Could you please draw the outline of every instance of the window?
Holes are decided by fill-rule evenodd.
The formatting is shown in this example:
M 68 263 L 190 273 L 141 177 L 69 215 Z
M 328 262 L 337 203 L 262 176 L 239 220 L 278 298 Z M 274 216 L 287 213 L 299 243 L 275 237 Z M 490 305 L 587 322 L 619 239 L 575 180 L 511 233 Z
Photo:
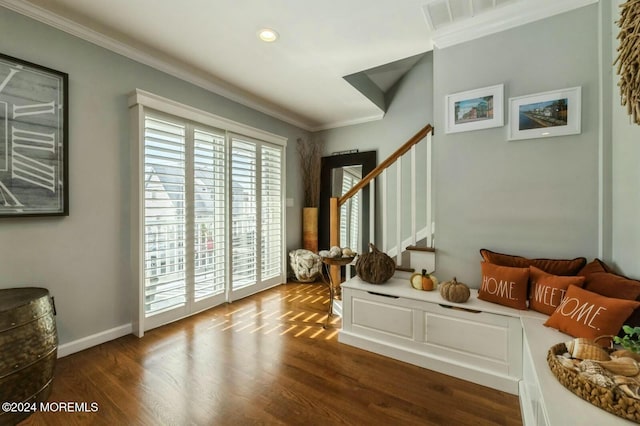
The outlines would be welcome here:
M 340 217 L 340 246 L 355 248 L 359 247 L 360 223 L 359 219 L 360 215 L 360 192 L 349 199 L 346 203 L 341 206 Z M 342 195 L 346 194 L 351 188 L 360 182 L 361 167 L 344 167 L 342 177 Z
M 284 196 L 281 183 L 281 172 L 284 165 L 282 161 L 282 150 L 266 146 L 262 150 L 261 163 L 261 184 L 262 192 L 261 215 L 261 225 L 262 229 L 261 236 L 262 241 L 261 250 L 261 274 L 264 279 L 277 277 L 281 272 L 280 268 L 283 262 L 283 255 L 284 249 L 282 236 L 284 232 L 282 221 L 277 219 L 282 216 L 282 200 Z
M 134 142 L 132 176 L 133 190 L 134 266 L 136 271 L 138 310 L 133 332 L 140 336 L 144 331 L 221 303 L 237 299 L 285 281 L 284 230 L 284 140 L 274 135 L 179 105 L 138 90 L 131 98 Z
M 186 303 L 186 280 L 184 263 L 185 257 L 186 219 L 184 206 L 185 194 L 185 127 L 162 120 L 145 117 L 144 194 L 144 216 L 145 290 L 145 314 L 151 314 L 169 308 Z

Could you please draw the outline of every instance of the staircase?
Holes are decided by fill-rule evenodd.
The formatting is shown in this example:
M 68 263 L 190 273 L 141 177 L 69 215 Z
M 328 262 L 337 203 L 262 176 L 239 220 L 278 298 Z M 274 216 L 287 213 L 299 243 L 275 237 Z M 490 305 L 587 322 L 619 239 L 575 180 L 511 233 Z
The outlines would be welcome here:
M 432 141 L 433 127 L 429 123 L 418 132 L 341 197 L 330 198 L 330 246 L 339 245 L 340 239 L 340 207 L 369 184 L 371 194 L 376 194 L 375 187 L 379 184 L 381 199 L 380 203 L 381 209 L 380 215 L 381 235 L 375 235 L 375 224 L 370 232 L 371 239 L 379 248 L 397 261 L 397 271 L 411 272 L 423 269 L 432 272 L 435 268 L 435 254 L 434 223 L 432 215 L 431 179 L 432 161 Z M 421 170 L 418 169 L 418 151 L 415 145 L 425 140 L 425 153 L 420 158 Z M 332 282 L 340 282 L 340 266 L 331 266 Z M 418 187 L 424 185 L 424 201 L 418 204 Z M 425 212 L 424 225 L 418 230 L 418 216 Z M 409 167 L 408 174 L 403 170 L 408 162 Z M 372 225 L 377 222 L 371 219 Z M 376 206 L 375 199 L 372 205 Z

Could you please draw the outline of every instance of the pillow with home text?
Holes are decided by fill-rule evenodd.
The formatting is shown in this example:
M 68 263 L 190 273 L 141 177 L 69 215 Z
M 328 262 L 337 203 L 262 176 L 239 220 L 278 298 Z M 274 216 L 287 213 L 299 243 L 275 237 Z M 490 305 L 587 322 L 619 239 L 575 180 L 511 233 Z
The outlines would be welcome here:
M 560 304 L 566 292 L 567 288 L 571 285 L 575 285 L 582 288 L 586 278 L 582 276 L 559 276 L 547 273 L 540 269 L 530 265 L 530 276 L 529 280 L 530 284 L 529 304 L 529 308 L 548 315 L 551 315 Z
M 596 338 L 605 335 L 616 335 L 626 320 L 636 308 L 640 306 L 640 302 L 629 300 L 610 298 L 588 291 L 574 285 L 570 285 L 567 290 L 564 299 L 549 318 L 544 325 L 555 328 L 574 337 Z
M 478 298 L 487 301 L 523 310 L 527 310 L 527 291 L 529 276 L 529 267 L 521 268 L 501 266 L 486 262 L 481 262 L 482 274 L 482 282 L 481 287 L 478 292 Z

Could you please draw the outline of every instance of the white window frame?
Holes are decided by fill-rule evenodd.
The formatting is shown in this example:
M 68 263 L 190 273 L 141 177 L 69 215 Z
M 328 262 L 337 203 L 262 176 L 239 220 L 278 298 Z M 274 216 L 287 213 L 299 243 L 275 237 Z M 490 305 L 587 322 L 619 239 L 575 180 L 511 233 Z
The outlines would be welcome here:
M 286 152 L 287 138 L 215 115 L 210 113 L 142 90 L 137 89 L 129 95 L 128 102 L 130 114 L 131 180 L 130 191 L 131 219 L 131 273 L 134 305 L 133 320 L 133 331 L 136 336 L 142 337 L 145 330 L 150 328 L 146 322 L 144 306 L 144 164 L 144 125 L 145 115 L 150 112 L 159 112 L 225 131 L 228 139 L 230 132 L 282 147 L 282 164 L 286 166 Z M 285 229 L 282 231 L 282 279 L 274 281 L 276 285 L 286 280 L 286 240 Z M 282 167 L 282 224 L 286 225 L 286 208 L 285 203 L 286 185 L 286 167 Z M 231 301 L 231 293 L 226 291 L 227 301 Z M 192 312 L 185 315 L 191 315 L 196 312 Z

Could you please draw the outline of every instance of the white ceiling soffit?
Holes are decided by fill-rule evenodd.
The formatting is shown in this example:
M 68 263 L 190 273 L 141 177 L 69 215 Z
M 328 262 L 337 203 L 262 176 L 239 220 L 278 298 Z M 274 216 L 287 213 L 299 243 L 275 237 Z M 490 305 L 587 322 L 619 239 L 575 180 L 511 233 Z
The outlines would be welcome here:
M 429 0 L 422 8 L 428 25 L 432 32 L 433 45 L 438 48 L 444 48 L 499 32 L 598 2 L 598 0 Z

